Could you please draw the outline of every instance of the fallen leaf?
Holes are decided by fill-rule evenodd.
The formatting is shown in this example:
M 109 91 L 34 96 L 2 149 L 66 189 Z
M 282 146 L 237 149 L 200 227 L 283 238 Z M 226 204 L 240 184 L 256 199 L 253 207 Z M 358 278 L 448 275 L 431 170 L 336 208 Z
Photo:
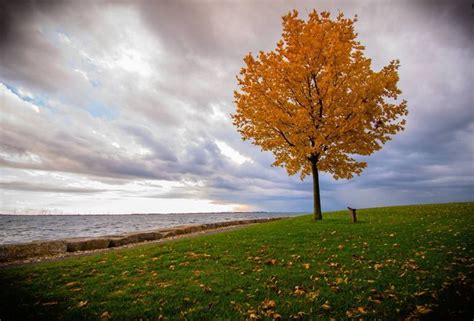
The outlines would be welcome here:
M 294 295 L 299 296 L 304 295 L 305 293 L 304 289 L 300 288 L 302 287 L 296 286 L 294 290 Z
M 88 303 L 88 301 L 86 300 L 84 301 L 80 301 L 78 305 L 78 307 L 83 307 L 87 305 Z
M 338 285 L 342 283 L 348 283 L 342 278 L 338 278 L 340 277 L 336 278 L 336 284 Z
M 274 309 L 276 306 L 276 304 L 274 300 L 265 299 L 262 303 L 261 305 L 264 310 Z
M 107 311 L 105 311 L 100 315 L 101 321 L 108 321 L 110 316 L 109 312 Z
M 174 285 L 173 282 L 159 282 L 158 281 L 157 286 L 161 288 L 166 288 L 170 287 Z
M 310 269 L 310 264 L 308 263 L 304 263 L 303 266 L 305 269 Z
M 316 291 L 308 292 L 307 294 L 307 298 L 313 301 L 317 298 L 319 297 L 320 293 L 320 291 L 318 290 Z
M 306 314 L 306 313 L 302 311 L 298 311 L 296 315 L 292 317 L 291 315 L 290 318 L 290 319 L 295 320 L 303 320 L 303 319 Z
M 432 312 L 432 308 L 431 310 L 428 306 L 418 305 L 416 305 L 416 309 L 417 313 L 422 314 L 422 315 L 427 314 L 431 312 Z
M 416 263 L 416 261 L 415 261 L 411 259 L 407 261 L 403 264 L 402 268 L 408 269 L 415 270 L 419 269 L 418 265 Z
M 321 305 L 322 308 L 327 311 L 331 310 L 331 306 L 327 303 L 325 303 Z
M 381 304 L 381 300 L 377 299 L 375 299 L 369 298 L 369 301 L 374 303 L 377 304 Z
M 202 288 L 205 293 L 211 292 L 212 290 L 211 288 L 203 284 L 198 285 Z
M 358 312 L 360 312 L 362 314 L 367 314 L 367 312 L 365 308 L 363 307 L 359 307 L 357 308 Z

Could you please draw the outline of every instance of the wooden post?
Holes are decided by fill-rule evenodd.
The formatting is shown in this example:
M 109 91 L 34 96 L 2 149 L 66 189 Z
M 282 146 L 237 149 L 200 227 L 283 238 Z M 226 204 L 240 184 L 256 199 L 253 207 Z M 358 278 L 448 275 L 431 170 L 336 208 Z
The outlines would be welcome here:
M 357 222 L 356 209 L 348 207 L 347 207 L 349 211 L 350 216 L 352 220 L 352 223 L 356 223 Z

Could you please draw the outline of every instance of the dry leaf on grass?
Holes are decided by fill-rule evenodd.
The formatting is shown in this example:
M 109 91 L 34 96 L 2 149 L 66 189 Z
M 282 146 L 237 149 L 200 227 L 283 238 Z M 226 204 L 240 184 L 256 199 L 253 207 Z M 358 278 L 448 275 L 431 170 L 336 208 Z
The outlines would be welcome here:
M 110 317 L 110 315 L 108 311 L 105 311 L 100 315 L 101 321 L 108 321 Z
M 276 304 L 274 300 L 265 299 L 261 304 L 262 309 L 266 310 L 273 309 L 276 307 Z
M 327 301 L 325 301 L 327 302 L 321 305 L 321 306 L 324 310 L 328 311 L 331 310 L 331 306 L 329 305 Z
M 88 303 L 88 302 L 86 299 L 85 301 L 81 301 L 78 303 L 78 307 L 83 307 L 87 305 Z
M 359 313 L 363 314 L 367 314 L 367 312 L 365 308 L 366 307 L 358 307 L 357 309 Z
M 421 314 L 422 315 L 427 314 L 433 311 L 432 310 L 432 309 L 427 306 L 421 305 L 416 305 L 416 309 L 417 313 Z
M 301 296 L 305 294 L 305 290 L 298 286 L 296 286 L 294 290 L 294 295 L 299 296 Z

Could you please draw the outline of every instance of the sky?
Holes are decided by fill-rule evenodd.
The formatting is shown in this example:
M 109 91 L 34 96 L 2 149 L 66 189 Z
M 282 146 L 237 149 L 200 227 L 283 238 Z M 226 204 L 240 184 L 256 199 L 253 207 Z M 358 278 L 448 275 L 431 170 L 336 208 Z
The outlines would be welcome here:
M 474 201 L 474 117 L 472 85 L 474 81 L 473 16 L 471 1 L 236 1 L 100 1 L 0 0 L 0 213 L 77 213 L 86 214 L 248 211 L 310 212 L 312 208 L 312 177 L 301 181 L 298 175 L 289 177 L 285 169 L 272 167 L 273 155 L 241 139 L 229 115 L 235 111 L 233 91 L 237 89 L 236 78 L 246 53 L 273 50 L 281 35 L 281 16 L 296 8 L 304 19 L 310 10 L 329 11 L 335 16 L 339 10 L 349 17 L 358 16 L 356 30 L 375 71 L 394 59 L 400 59 L 400 97 L 409 101 L 406 131 L 398 134 L 379 151 L 364 159 L 369 164 L 361 175 L 349 180 L 336 180 L 322 172 L 320 179 L 323 211 L 404 204 Z

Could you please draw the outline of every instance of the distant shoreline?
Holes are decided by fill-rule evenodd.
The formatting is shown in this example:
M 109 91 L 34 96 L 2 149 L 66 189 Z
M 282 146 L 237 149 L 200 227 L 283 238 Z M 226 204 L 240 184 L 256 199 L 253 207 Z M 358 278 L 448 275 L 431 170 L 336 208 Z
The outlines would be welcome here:
M 249 225 L 269 222 L 287 218 L 285 217 L 274 217 L 276 218 L 241 220 L 204 224 L 200 224 L 177 226 L 163 229 L 138 231 L 119 235 L 106 235 L 95 237 L 79 237 L 45 241 L 35 241 L 23 243 L 4 244 L 0 245 L 0 267 L 15 265 L 19 265 L 49 261 L 60 260 L 71 257 L 93 254 L 99 252 L 112 250 L 125 247 L 136 246 L 141 244 L 167 241 L 184 237 L 190 237 L 195 235 L 212 234 Z
M 97 237 L 108 235 L 120 234 L 148 230 L 166 229 L 174 226 L 208 224 L 240 220 L 273 218 L 300 215 L 291 213 L 252 212 L 224 213 L 207 213 L 191 214 L 187 213 L 171 214 L 166 214 L 98 215 L 94 214 L 86 215 L 0 215 L 0 245 L 7 244 L 15 244 L 36 241 L 43 241 L 63 239 L 74 237 Z
M 242 211 L 234 212 L 230 211 L 228 212 L 182 212 L 160 213 L 113 213 L 107 214 L 103 213 L 99 214 L 95 214 L 91 213 L 92 214 L 80 213 L 75 214 L 69 213 L 50 213 L 52 214 L 46 213 L 47 214 L 41 213 L 34 213 L 28 214 L 22 213 L 16 214 L 10 213 L 0 213 L 0 216 L 105 216 L 114 215 L 118 216 L 129 215 L 216 215 L 223 214 L 221 215 L 232 214 L 269 214 L 267 213 L 276 214 L 285 214 L 296 213 L 294 212 L 281 212 L 259 211 L 250 211 L 246 212 Z

